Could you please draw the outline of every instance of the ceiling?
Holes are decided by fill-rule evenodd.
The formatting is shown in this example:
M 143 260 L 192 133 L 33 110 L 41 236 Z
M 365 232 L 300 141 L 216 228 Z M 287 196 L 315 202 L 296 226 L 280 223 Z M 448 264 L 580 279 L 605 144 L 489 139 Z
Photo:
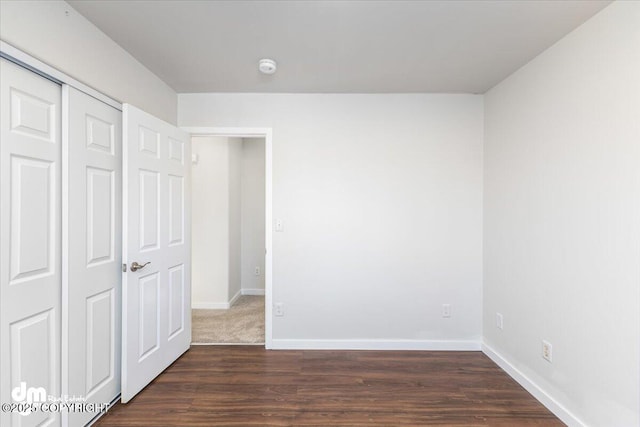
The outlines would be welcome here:
M 610 2 L 581 0 L 489 1 L 172 1 L 69 0 L 72 6 L 179 93 L 198 92 L 381 93 L 404 92 L 483 93 L 592 16 Z M 257 61 L 265 56 L 278 62 L 278 72 L 270 77 L 257 71 Z

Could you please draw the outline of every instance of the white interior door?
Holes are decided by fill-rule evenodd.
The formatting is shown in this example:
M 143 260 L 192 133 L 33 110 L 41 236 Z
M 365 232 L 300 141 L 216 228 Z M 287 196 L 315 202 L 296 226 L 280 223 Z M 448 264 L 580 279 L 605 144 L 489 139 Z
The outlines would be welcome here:
M 63 89 L 63 102 L 66 112 L 64 119 L 69 125 L 63 151 L 65 163 L 67 196 L 64 232 L 67 267 L 63 275 L 65 283 L 63 302 L 66 306 L 63 315 L 63 334 L 67 335 L 63 342 L 63 395 L 84 397 L 88 403 L 108 403 L 120 393 L 121 304 L 122 222 L 122 119 L 120 111 L 84 93 L 65 85 Z M 72 412 L 62 414 L 68 418 L 68 426 L 85 426 L 98 412 Z
M 0 267 L 0 402 L 7 403 L 13 402 L 11 390 L 25 382 L 25 387 L 45 388 L 47 395 L 60 396 L 60 343 L 61 257 L 60 253 L 61 223 L 61 186 L 60 182 L 61 146 L 61 89 L 59 85 L 8 61 L 0 59 Z M 45 426 L 60 425 L 60 413 L 36 411 L 26 416 L 2 411 L 0 415 L 0 426 Z
M 191 267 L 190 220 L 190 139 L 187 133 L 128 104 L 123 105 L 123 151 L 124 155 L 123 182 L 123 225 L 124 229 L 123 262 L 127 264 L 127 271 L 123 273 L 122 402 L 127 402 L 183 353 L 188 349 L 191 341 L 190 286 Z M 145 266 L 139 269 L 132 268 L 134 262 Z

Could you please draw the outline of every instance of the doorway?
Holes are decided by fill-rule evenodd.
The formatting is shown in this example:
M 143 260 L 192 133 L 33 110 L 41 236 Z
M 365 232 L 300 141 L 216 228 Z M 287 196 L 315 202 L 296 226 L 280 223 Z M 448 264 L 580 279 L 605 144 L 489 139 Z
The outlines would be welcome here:
M 270 188 L 270 131 L 247 131 L 230 133 L 222 129 L 205 133 L 192 132 L 192 345 L 236 344 L 268 346 L 270 331 L 270 232 Z

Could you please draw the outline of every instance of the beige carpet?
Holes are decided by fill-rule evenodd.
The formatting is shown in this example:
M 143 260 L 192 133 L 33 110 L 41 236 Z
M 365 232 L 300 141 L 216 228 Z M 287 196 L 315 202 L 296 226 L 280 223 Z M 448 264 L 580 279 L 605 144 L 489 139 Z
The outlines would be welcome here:
M 249 344 L 264 343 L 265 325 L 264 296 L 241 296 L 231 308 L 225 310 L 197 309 L 192 309 L 192 344 L 226 344 L 245 343 Z

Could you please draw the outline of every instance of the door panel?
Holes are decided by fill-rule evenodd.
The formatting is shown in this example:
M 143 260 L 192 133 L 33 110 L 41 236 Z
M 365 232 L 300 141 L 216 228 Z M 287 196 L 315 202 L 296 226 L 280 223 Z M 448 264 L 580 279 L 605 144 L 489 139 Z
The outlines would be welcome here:
M 61 207 L 61 133 L 60 129 L 61 93 L 60 86 L 4 59 L 0 59 L 0 195 L 0 321 L 0 401 L 7 403 L 12 401 L 11 390 L 25 381 L 27 387 L 43 387 L 48 395 L 60 396 L 60 340 L 61 259 L 60 255 L 61 223 L 60 215 Z M 60 415 L 56 413 L 33 412 L 26 416 L 1 412 L 0 426 L 60 425 Z
M 87 256 L 87 265 L 92 266 L 107 262 L 114 262 L 116 235 L 115 225 L 116 219 L 115 195 L 116 191 L 115 184 L 116 178 L 114 170 L 109 170 L 86 166 L 86 173 L 86 203 L 87 221 L 86 234 Z M 122 194 L 118 194 L 119 199 Z
M 185 159 L 191 158 L 190 140 L 186 133 L 126 103 L 123 108 L 124 124 L 124 233 L 123 258 L 130 268 L 123 275 L 123 346 L 122 401 L 127 402 L 184 352 L 188 349 L 191 341 L 190 290 L 190 168 Z M 132 271 L 130 267 L 134 261 L 140 264 L 150 263 L 140 270 Z
M 179 176 L 169 175 L 169 238 L 168 245 L 180 245 L 184 243 L 184 225 L 185 221 L 184 214 L 185 209 L 184 202 L 184 178 Z
M 68 308 L 64 324 L 68 342 L 63 367 L 64 395 L 85 397 L 89 403 L 108 403 L 120 393 L 121 281 L 121 247 L 122 225 L 121 220 L 122 180 L 122 121 L 121 112 L 71 87 L 63 86 L 69 137 L 64 145 L 68 190 L 65 228 L 67 237 L 66 251 L 68 262 L 66 277 L 67 288 L 64 299 Z M 83 426 L 98 413 L 93 412 L 76 413 L 72 412 L 67 415 L 70 426 Z
M 86 325 L 87 329 L 86 358 L 86 396 L 91 397 L 108 381 L 114 378 L 114 363 L 117 356 L 114 351 L 115 335 L 113 324 L 116 317 L 114 297 L 115 289 L 110 289 L 86 299 Z M 115 396 L 118 390 L 113 390 Z
M 169 341 L 184 331 L 185 325 L 185 298 L 184 265 L 180 264 L 169 269 L 169 295 L 170 299 L 169 304 L 170 309 L 169 316 Z
M 59 144 L 59 126 L 56 125 L 59 120 L 59 103 L 57 106 L 49 100 L 38 97 L 22 91 L 16 87 L 12 87 L 10 91 L 11 126 L 11 131 L 16 134 L 21 134 L 28 137 L 41 140 L 55 144 Z M 59 86 L 50 82 L 52 85 Z
M 140 315 L 139 322 L 139 342 L 138 361 L 141 361 L 159 349 L 160 333 L 159 323 L 160 317 L 160 306 L 159 275 L 157 272 L 146 276 L 138 278 L 137 286 L 139 289 L 139 311 Z
M 11 212 L 10 218 L 11 236 L 10 246 L 11 268 L 11 285 L 41 277 L 51 275 L 55 271 L 52 258 L 55 252 L 53 234 L 56 228 L 53 198 L 55 168 L 53 162 L 15 156 L 11 156 L 10 172 Z
M 138 226 L 140 233 L 140 251 L 159 250 L 159 215 L 160 217 L 159 207 L 160 173 L 153 171 L 139 170 L 139 183 L 140 211 Z

